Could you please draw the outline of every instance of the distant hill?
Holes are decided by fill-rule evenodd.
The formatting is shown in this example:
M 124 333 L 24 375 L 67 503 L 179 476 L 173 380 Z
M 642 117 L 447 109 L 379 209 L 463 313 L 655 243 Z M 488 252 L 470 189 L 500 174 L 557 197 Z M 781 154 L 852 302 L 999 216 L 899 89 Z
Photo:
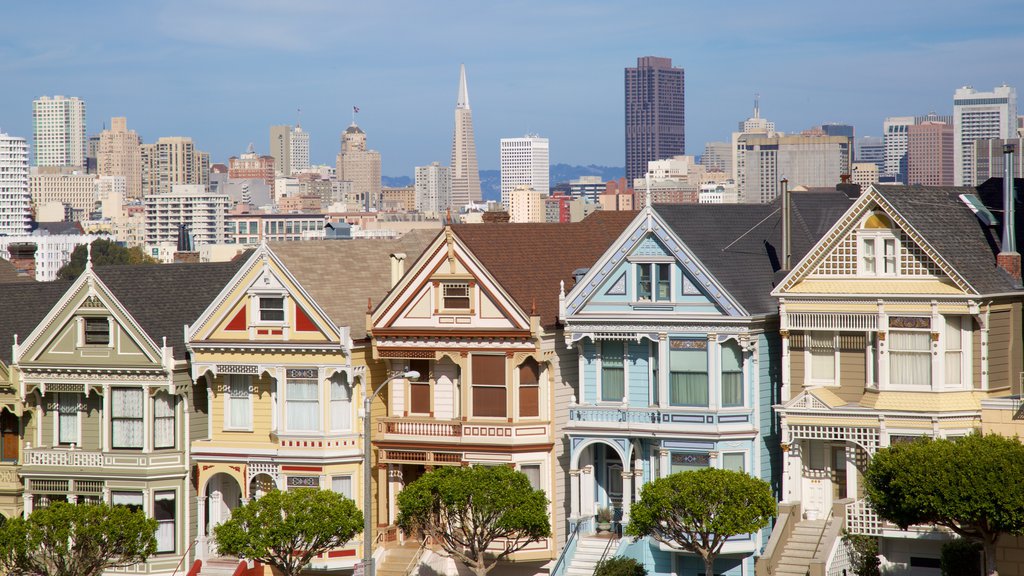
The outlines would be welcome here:
M 550 183 L 552 187 L 559 183 L 577 179 L 582 176 L 600 176 L 604 182 L 624 177 L 624 168 L 593 165 L 581 166 L 562 164 L 555 164 L 550 167 Z M 500 200 L 500 170 L 480 170 L 482 196 L 484 200 Z M 382 176 L 382 185 L 388 187 L 399 187 L 408 186 L 414 183 L 413 179 L 407 176 L 400 176 L 394 177 Z

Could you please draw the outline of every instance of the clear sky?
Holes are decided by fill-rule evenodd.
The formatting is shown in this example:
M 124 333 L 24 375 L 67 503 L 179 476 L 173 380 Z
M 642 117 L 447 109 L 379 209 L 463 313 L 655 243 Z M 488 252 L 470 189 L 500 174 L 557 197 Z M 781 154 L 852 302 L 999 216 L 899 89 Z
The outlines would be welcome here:
M 498 167 L 498 138 L 536 132 L 551 139 L 551 162 L 623 166 L 623 69 L 642 55 L 666 56 L 686 69 L 687 152 L 700 155 L 707 140 L 726 140 L 738 121 L 749 116 L 755 91 L 761 94 L 762 113 L 784 131 L 797 131 L 825 122 L 853 123 L 859 135 L 879 135 L 884 116 L 951 112 L 953 90 L 966 83 L 984 90 L 1005 82 L 1024 92 L 1024 2 L 1014 1 L 863 0 L 859 2 L 669 1 L 487 1 L 181 0 L 165 2 L 96 0 L 87 2 L 5 1 L 0 46 L 0 131 L 31 138 L 31 100 L 41 95 L 74 95 L 86 99 L 89 133 L 97 133 L 110 116 L 125 116 L 146 142 L 170 135 L 189 135 L 219 163 L 244 151 L 249 141 L 266 153 L 269 125 L 295 122 L 297 108 L 311 139 L 311 161 L 333 164 L 340 132 L 350 121 L 353 104 L 372 148 L 382 151 L 384 175 L 412 175 L 414 165 L 449 161 L 459 63 L 466 63 L 480 168 Z

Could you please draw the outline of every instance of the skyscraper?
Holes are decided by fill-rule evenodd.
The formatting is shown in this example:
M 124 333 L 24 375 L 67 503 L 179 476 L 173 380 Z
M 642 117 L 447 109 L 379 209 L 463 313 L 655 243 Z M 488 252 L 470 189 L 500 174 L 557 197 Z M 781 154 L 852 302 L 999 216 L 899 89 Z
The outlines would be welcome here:
M 470 203 L 479 203 L 482 199 L 472 120 L 472 114 L 469 102 L 465 67 L 463 63 L 460 67 L 460 80 L 458 96 L 455 114 L 455 123 L 452 148 L 451 168 L 451 206 L 458 208 Z
M 277 175 L 287 177 L 309 169 L 309 134 L 302 129 L 301 125 L 292 126 L 288 125 L 279 125 L 270 127 L 270 155 L 274 157 L 274 162 Z
M 111 128 L 101 132 L 99 146 L 97 154 L 98 174 L 102 176 L 120 176 L 124 177 L 128 199 L 137 199 L 142 197 L 142 171 L 141 138 L 134 130 L 128 130 L 126 124 L 126 118 L 122 117 L 111 118 Z
M 909 127 L 907 137 L 907 183 L 912 185 L 916 184 L 938 186 L 949 186 L 953 184 L 954 174 L 954 131 L 952 125 L 942 122 L 923 122 Z
M 973 143 L 978 140 L 993 139 L 1009 139 L 1017 136 L 1017 119 L 1016 92 L 1014 88 L 1004 85 L 996 88 L 991 92 L 979 92 L 968 86 L 957 89 L 954 94 L 953 111 L 955 163 L 954 168 L 954 185 L 974 185 L 972 178 L 974 172 L 974 150 Z
M 526 187 L 545 194 L 549 193 L 549 140 L 535 135 L 528 135 L 520 138 L 501 138 L 500 143 L 500 165 L 501 199 L 502 205 L 507 209 L 509 205 L 511 192 L 517 188 Z
M 43 96 L 33 101 L 33 166 L 64 166 L 85 167 L 87 151 L 85 102 L 77 97 L 67 97 L 59 95 L 53 97 Z
M 304 131 L 298 123 L 291 134 L 290 167 L 292 176 L 297 173 L 308 171 L 310 166 L 309 143 L 309 133 Z
M 141 145 L 143 195 L 160 194 L 169 194 L 175 184 L 187 184 L 209 186 L 210 161 L 208 153 L 197 150 L 191 138 L 187 137 L 160 137 L 155 144 L 145 144 Z
M 0 133 L 0 235 L 21 235 L 30 231 L 31 211 L 29 185 L 29 169 L 28 146 L 24 138 L 10 136 L 5 133 Z
M 337 179 L 352 182 L 350 199 L 359 204 L 362 209 L 370 211 L 378 209 L 381 189 L 381 157 L 379 152 L 367 149 L 365 132 L 354 122 L 343 132 L 341 139 L 341 151 L 337 157 Z
M 649 161 L 663 159 L 685 154 L 685 126 L 684 69 L 673 67 L 670 58 L 648 56 L 638 58 L 636 68 L 625 68 L 625 113 L 626 181 L 631 182 L 644 175 Z
M 450 207 L 451 185 L 451 172 L 449 167 L 440 165 L 437 161 L 428 166 L 416 166 L 415 171 L 415 209 L 420 212 L 431 214 L 440 214 Z

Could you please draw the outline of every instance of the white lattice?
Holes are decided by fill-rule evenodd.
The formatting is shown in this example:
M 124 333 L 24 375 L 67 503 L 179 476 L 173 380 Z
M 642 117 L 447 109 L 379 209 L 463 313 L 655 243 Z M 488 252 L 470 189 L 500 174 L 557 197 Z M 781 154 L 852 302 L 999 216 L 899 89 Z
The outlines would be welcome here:
M 853 547 L 841 536 L 837 538 L 827 565 L 827 576 L 847 576 L 853 574 Z
M 250 483 L 254 477 L 263 474 L 268 476 L 274 480 L 275 484 L 280 484 L 280 470 L 277 464 L 266 462 L 249 462 L 247 468 L 247 483 Z
M 901 233 L 900 250 L 900 274 L 904 276 L 942 276 L 941 270 L 925 252 L 905 234 Z
M 881 536 L 882 522 L 876 511 L 865 499 L 860 499 L 846 505 L 846 523 L 847 529 L 850 533 L 857 534 L 875 536 Z
M 857 241 L 855 235 L 851 233 L 846 235 L 826 257 L 821 262 L 812 273 L 812 275 L 837 276 L 855 276 L 857 273 Z
M 802 425 L 793 425 L 789 428 L 791 440 L 799 440 L 803 439 L 814 440 L 848 441 L 859 445 L 872 455 L 877 451 L 879 444 L 879 429 L 866 427 L 828 426 Z

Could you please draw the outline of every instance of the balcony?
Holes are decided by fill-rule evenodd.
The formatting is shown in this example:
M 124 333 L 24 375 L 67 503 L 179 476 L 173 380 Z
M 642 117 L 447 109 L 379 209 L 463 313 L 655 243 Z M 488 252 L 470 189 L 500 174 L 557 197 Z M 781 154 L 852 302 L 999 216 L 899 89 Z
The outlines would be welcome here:
M 709 411 L 705 409 L 681 407 L 636 407 L 624 405 L 574 405 L 569 408 L 569 421 L 566 426 L 567 431 L 613 431 L 642 433 L 642 434 L 683 430 L 691 430 L 703 432 L 714 432 L 722 428 L 732 431 L 754 427 L 750 410 L 741 408 L 724 411 Z
M 389 417 L 377 421 L 377 436 L 375 440 L 381 441 L 422 442 L 450 444 L 456 446 L 464 444 L 473 445 L 487 444 L 502 445 L 521 444 L 525 442 L 548 442 L 550 424 L 546 421 L 533 421 L 506 423 L 496 421 L 478 420 L 463 421 L 457 420 L 441 420 L 425 418 L 403 418 Z
M 23 473 L 30 473 L 33 468 L 56 468 L 81 470 L 92 469 L 115 469 L 134 470 L 140 468 L 160 469 L 185 467 L 183 453 L 176 451 L 170 451 L 146 454 L 127 452 L 107 452 L 60 448 L 25 448 L 23 455 Z

